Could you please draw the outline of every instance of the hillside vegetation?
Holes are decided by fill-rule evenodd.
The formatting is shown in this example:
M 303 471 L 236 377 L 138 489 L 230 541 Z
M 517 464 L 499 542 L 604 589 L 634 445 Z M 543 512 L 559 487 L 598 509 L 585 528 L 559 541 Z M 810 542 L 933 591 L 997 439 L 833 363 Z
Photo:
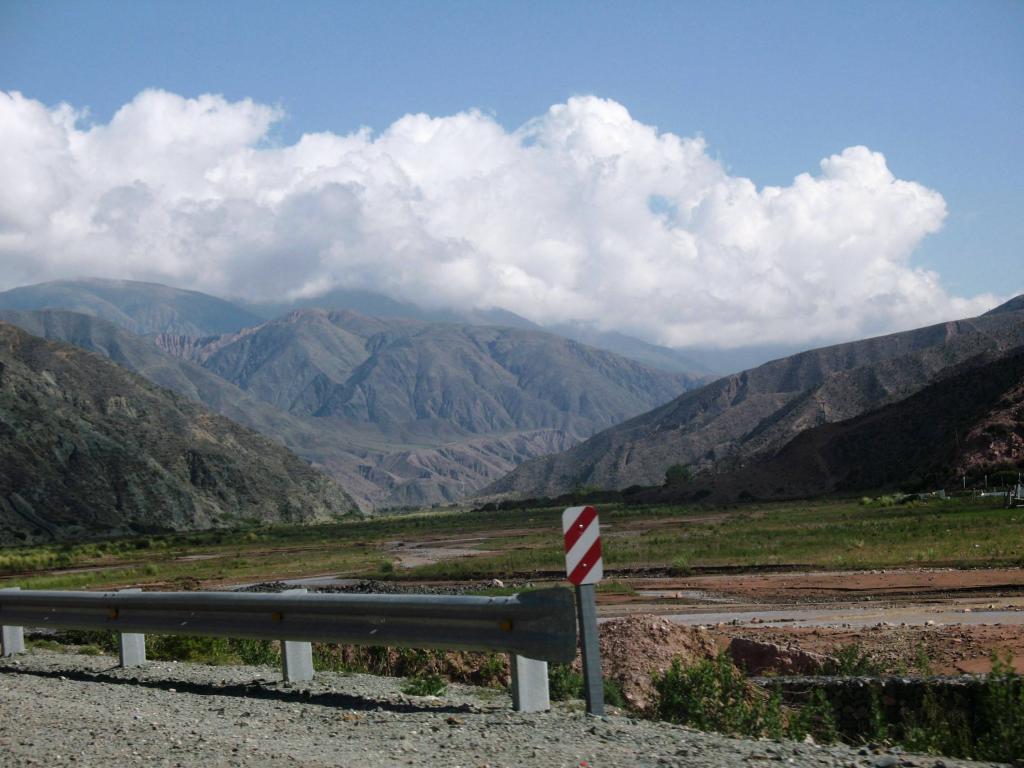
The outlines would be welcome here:
M 334 482 L 279 445 L 184 398 L 156 386 L 101 357 L 68 345 L 45 341 L 6 323 L 0 325 L 0 543 L 41 540 L 70 540 L 75 538 L 238 525 L 245 522 L 277 523 L 325 521 L 353 511 L 355 504 Z

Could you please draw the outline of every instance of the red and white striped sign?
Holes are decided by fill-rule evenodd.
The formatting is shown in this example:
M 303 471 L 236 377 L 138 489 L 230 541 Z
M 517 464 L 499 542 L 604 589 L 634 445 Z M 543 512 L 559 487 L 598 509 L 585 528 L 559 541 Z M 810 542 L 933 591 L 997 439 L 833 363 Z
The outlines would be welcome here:
M 581 506 L 566 509 L 562 517 L 566 558 L 566 570 L 569 581 L 575 585 L 591 584 L 600 581 L 603 576 L 603 563 L 602 559 L 597 510 L 591 506 Z

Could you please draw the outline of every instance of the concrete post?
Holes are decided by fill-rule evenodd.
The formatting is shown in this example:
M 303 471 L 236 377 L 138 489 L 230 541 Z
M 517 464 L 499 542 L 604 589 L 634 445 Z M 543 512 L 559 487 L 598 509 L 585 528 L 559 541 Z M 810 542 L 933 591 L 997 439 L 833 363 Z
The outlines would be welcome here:
M 303 682 L 312 680 L 314 672 L 312 658 L 312 646 L 310 642 L 292 641 L 282 641 L 281 655 L 282 659 L 282 674 L 285 682 Z M 307 589 L 286 590 L 285 594 L 305 594 Z
M 535 712 L 546 711 L 550 709 L 550 703 L 547 662 L 512 654 L 510 658 L 511 674 L 511 690 L 514 710 L 520 712 Z
M 145 635 L 134 633 L 119 633 L 119 658 L 121 667 L 126 668 L 142 666 L 146 661 Z M 119 589 L 120 592 L 141 592 L 142 588 Z
M 24 632 L 23 627 L 19 626 L 2 626 L 0 629 L 0 642 L 2 642 L 2 656 L 9 657 L 19 653 L 25 653 Z M 18 591 L 21 587 L 13 587 L 11 588 L 6 588 L 2 591 Z

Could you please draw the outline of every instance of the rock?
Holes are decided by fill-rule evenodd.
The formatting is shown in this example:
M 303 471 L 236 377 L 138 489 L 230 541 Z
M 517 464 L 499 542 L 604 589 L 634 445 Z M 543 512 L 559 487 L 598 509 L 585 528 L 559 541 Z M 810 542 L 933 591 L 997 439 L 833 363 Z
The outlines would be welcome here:
M 785 648 L 776 644 L 763 642 L 738 637 L 731 640 L 728 650 L 735 664 L 755 676 L 768 671 L 788 675 L 807 675 L 819 673 L 828 660 L 827 656 L 795 648 Z

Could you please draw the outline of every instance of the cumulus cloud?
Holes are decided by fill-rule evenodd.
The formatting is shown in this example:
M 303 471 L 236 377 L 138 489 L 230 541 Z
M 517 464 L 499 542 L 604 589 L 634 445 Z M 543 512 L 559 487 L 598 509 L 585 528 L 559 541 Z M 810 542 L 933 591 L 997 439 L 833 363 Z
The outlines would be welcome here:
M 957 298 L 946 293 L 937 274 L 910 265 L 910 255 L 921 240 L 941 227 L 947 209 L 940 193 L 893 176 L 881 154 L 859 146 L 844 149 L 784 187 L 763 187 L 728 173 L 709 155 L 704 139 L 681 137 L 638 122 L 614 100 L 575 97 L 511 132 L 477 110 L 444 117 L 406 115 L 381 133 L 307 134 L 290 146 L 275 145 L 268 137 L 281 112 L 267 105 L 207 95 L 192 99 L 152 89 L 141 93 L 104 124 L 88 124 L 85 113 L 65 104 L 51 108 L 15 92 L 0 95 L 0 288 L 55 278 L 91 275 L 153 280 L 253 300 L 314 296 L 333 288 L 361 288 L 427 306 L 506 308 L 539 323 L 581 322 L 671 345 L 725 345 L 845 338 L 975 313 L 995 303 L 994 297 Z

